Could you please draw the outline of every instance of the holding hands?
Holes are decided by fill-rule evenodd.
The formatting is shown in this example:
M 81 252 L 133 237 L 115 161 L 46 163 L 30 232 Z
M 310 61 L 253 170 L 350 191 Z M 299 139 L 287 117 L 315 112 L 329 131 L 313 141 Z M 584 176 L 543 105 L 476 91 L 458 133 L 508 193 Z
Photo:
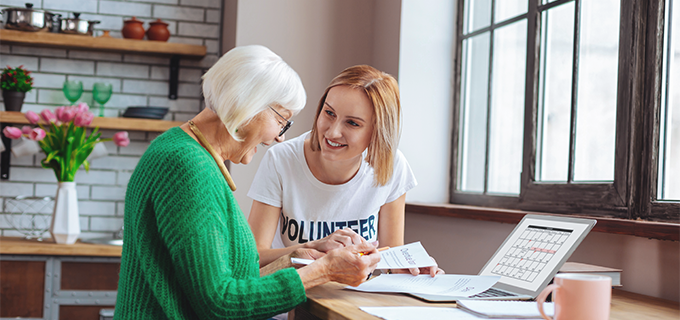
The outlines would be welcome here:
M 335 249 L 346 247 L 351 245 L 356 244 L 366 243 L 366 240 L 351 229 L 349 228 L 337 230 L 324 238 L 318 240 L 305 243 L 305 248 L 312 248 L 322 252 L 328 252 Z
M 348 246 L 329 251 L 323 256 L 310 265 L 297 269 L 306 289 L 330 281 L 337 282 L 353 286 L 357 286 L 367 280 L 368 276 L 375 268 L 380 260 L 380 255 L 375 246 L 368 243 L 364 239 L 363 243 Z M 304 248 L 306 249 L 297 249 L 293 254 L 303 253 L 304 254 L 316 255 L 317 250 Z
M 318 252 L 329 253 L 336 249 L 342 248 L 354 245 L 368 243 L 365 239 L 349 228 L 338 230 L 324 238 L 306 243 L 305 246 L 309 250 L 315 250 Z M 440 274 L 445 274 L 444 270 L 443 270 L 436 265 L 436 261 L 433 257 L 429 257 L 435 262 L 435 266 L 419 268 L 399 269 L 395 269 L 391 270 L 392 273 L 407 274 L 409 273 L 415 276 L 421 274 L 429 274 L 433 277 Z

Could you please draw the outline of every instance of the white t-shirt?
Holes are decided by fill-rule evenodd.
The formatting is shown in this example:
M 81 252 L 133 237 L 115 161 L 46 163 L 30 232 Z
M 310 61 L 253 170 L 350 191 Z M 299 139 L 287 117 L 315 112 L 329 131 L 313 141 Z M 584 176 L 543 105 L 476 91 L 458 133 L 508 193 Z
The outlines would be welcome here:
M 298 137 L 273 146 L 266 153 L 260 165 L 247 195 L 254 200 L 282 209 L 272 248 L 281 248 L 323 238 L 336 230 L 349 227 L 370 242 L 377 240 L 379 212 L 381 206 L 394 201 L 417 185 L 415 177 L 403 154 L 397 150 L 394 161 L 394 174 L 385 186 L 374 186 L 374 170 L 364 159 L 357 174 L 349 181 L 341 185 L 331 185 L 323 183 L 316 179 L 310 170 L 304 156 L 304 140 L 309 136 L 308 132 Z

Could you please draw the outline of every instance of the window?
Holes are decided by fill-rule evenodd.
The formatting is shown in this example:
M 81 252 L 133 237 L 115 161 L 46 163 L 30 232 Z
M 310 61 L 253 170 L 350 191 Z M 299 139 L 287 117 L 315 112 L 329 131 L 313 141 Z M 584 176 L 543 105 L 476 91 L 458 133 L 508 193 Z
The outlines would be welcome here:
M 636 219 L 675 221 L 680 217 L 680 74 L 680 12 L 670 0 L 463 0 L 459 3 L 456 77 L 455 116 L 451 202 L 496 207 Z

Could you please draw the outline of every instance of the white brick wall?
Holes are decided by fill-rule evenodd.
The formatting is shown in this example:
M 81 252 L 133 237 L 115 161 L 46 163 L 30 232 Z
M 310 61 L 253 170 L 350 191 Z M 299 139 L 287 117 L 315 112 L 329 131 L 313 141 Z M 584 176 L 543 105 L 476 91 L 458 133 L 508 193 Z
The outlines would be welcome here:
M 9 65 L 13 67 L 21 65 L 33 72 L 35 89 L 28 93 L 22 110 L 39 112 L 46 108 L 53 110 L 68 103 L 61 90 L 65 79 L 83 81 L 84 92 L 78 102 L 87 102 L 97 115 L 99 106 L 93 103 L 91 90 L 95 82 L 112 83 L 114 93 L 105 108 L 105 116 L 117 117 L 129 106 L 162 106 L 170 108 L 166 120 L 187 121 L 202 109 L 201 75 L 218 60 L 219 54 L 220 8 L 222 0 L 43 0 L 34 2 L 34 8 L 48 10 L 72 18 L 72 12 L 82 12 L 81 18 L 102 21 L 94 27 L 96 37 L 106 30 L 114 37 L 120 37 L 124 21 L 134 16 L 144 22 L 144 29 L 150 27 L 149 23 L 159 18 L 168 23 L 171 34 L 170 42 L 203 45 L 207 47 L 208 55 L 200 60 L 181 59 L 177 100 L 168 100 L 169 58 L 165 56 L 151 56 L 135 54 L 0 44 L 0 66 Z M 124 214 L 124 197 L 127 184 L 140 157 L 158 133 L 138 131 L 130 131 L 131 144 L 125 148 L 117 147 L 111 142 L 105 143 L 110 156 L 92 160 L 89 173 L 81 169 L 76 175 L 81 227 L 81 239 L 109 236 L 121 227 Z M 22 195 L 55 197 L 57 184 L 53 171 L 40 166 L 44 154 L 11 159 L 10 179 L 0 182 L 0 199 Z M 1 0 L 0 9 L 8 7 L 24 7 L 25 0 Z M 0 236 L 21 236 L 5 224 L 0 224 Z M 110 137 L 117 131 L 103 130 L 103 137 Z

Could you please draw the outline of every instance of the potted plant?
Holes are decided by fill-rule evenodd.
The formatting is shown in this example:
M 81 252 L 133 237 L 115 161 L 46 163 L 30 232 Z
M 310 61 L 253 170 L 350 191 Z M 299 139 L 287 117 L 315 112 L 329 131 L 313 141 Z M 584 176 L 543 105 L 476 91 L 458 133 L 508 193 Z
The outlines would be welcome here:
M 89 172 L 89 163 L 87 159 L 97 143 L 112 140 L 118 146 L 127 146 L 130 142 L 127 131 L 118 132 L 111 138 L 102 139 L 97 127 L 88 135 L 86 127 L 91 124 L 94 117 L 87 104 L 82 103 L 72 107 L 59 107 L 54 114 L 48 109 L 43 110 L 39 115 L 29 110 L 25 115 L 29 122 L 37 127 L 24 126 L 24 128 L 6 127 L 3 131 L 4 135 L 11 139 L 19 139 L 23 137 L 36 141 L 46 156 L 41 162 L 43 168 L 53 169 L 58 182 L 58 186 L 50 231 L 56 243 L 74 244 L 80 232 L 76 185 L 74 181 L 75 175 L 82 165 Z
M 4 68 L 0 77 L 0 87 L 2 91 L 3 98 L 6 111 L 21 111 L 26 92 L 30 91 L 33 86 L 33 79 L 30 75 L 31 72 L 23 68 L 23 65 L 16 68 L 12 68 L 8 66 Z

